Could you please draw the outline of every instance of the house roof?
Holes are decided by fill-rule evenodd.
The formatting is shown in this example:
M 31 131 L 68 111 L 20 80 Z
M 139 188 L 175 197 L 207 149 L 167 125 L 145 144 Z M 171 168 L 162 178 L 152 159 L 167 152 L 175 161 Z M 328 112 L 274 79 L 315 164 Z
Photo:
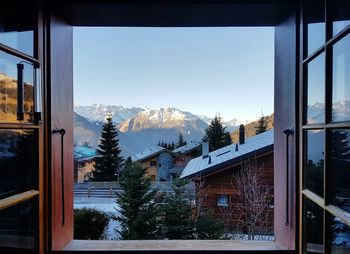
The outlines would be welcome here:
M 273 150 L 274 138 L 274 130 L 272 129 L 263 133 L 252 137 L 246 140 L 244 144 L 240 145 L 236 144 L 232 144 L 230 145 L 211 152 L 206 157 L 200 156 L 193 159 L 189 162 L 181 174 L 181 178 L 190 177 L 196 176 L 200 174 L 207 174 L 221 168 L 231 165 L 235 163 L 240 162 L 250 157 L 250 156 L 260 154 Z M 236 152 L 236 145 L 238 149 Z
M 142 161 L 146 159 L 150 158 L 159 154 L 166 150 L 165 148 L 158 146 L 154 146 L 146 148 L 143 152 L 139 153 L 134 156 L 134 161 Z
M 173 150 L 174 153 L 178 153 L 185 154 L 192 151 L 193 150 L 199 147 L 200 145 L 201 147 L 201 143 L 197 141 L 193 141 L 189 142 L 189 143 L 185 145 L 180 147 Z
M 97 150 L 88 147 L 82 146 L 75 146 L 74 149 L 74 159 L 77 160 L 91 159 L 97 156 L 96 151 Z

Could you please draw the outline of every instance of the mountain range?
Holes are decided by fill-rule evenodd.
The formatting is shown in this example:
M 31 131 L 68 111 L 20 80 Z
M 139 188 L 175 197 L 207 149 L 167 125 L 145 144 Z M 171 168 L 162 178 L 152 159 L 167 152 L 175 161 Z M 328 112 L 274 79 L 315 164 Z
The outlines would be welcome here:
M 177 141 L 180 132 L 185 140 L 189 141 L 193 140 L 197 141 L 201 140 L 211 119 L 205 116 L 198 116 L 194 114 L 171 107 L 157 109 L 143 108 L 126 108 L 122 106 L 106 106 L 102 104 L 95 104 L 88 106 L 74 105 L 74 141 L 76 145 L 81 145 L 87 141 L 91 147 L 95 148 L 98 146 L 100 134 L 105 117 L 109 113 L 113 115 L 113 119 L 119 131 L 120 146 L 124 157 L 126 157 L 140 152 L 146 147 L 155 145 L 160 141 L 170 142 Z M 238 128 L 238 124 L 248 122 L 234 119 L 228 122 L 223 122 L 228 132 Z

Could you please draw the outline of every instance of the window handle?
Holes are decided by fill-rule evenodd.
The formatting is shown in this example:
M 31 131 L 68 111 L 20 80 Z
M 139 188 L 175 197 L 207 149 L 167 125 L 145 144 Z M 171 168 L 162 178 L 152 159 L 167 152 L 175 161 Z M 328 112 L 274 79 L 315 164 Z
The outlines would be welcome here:
M 23 72 L 24 66 L 22 63 L 18 63 L 20 64 L 17 64 L 17 120 L 21 121 L 24 120 L 24 91 Z
M 66 224 L 65 223 L 65 201 L 64 182 L 64 135 L 66 134 L 66 130 L 64 129 L 55 129 L 51 132 L 53 132 L 53 134 L 59 133 L 61 136 L 61 192 L 62 196 L 61 194 L 62 216 L 62 225 Z
M 282 132 L 286 135 L 286 217 L 285 226 L 289 227 L 289 136 L 295 133 L 294 132 L 292 129 L 286 129 Z

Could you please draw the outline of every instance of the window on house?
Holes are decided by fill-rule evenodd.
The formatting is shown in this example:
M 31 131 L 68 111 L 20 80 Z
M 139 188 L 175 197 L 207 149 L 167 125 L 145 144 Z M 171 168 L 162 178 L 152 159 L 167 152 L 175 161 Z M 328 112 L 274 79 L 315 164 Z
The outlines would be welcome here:
M 217 206 L 220 207 L 228 207 L 229 205 L 229 198 L 227 194 L 221 194 L 217 195 Z
M 152 167 L 156 167 L 157 163 L 156 161 L 150 161 L 150 166 Z

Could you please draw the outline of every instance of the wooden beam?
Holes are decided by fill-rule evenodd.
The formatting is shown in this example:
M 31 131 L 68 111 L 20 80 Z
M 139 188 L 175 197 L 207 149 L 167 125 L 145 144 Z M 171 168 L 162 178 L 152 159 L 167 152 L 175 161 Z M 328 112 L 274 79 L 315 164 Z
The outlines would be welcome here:
M 2 210 L 9 207 L 24 201 L 30 199 L 39 194 L 39 191 L 33 190 L 29 190 L 31 191 L 28 191 L 11 196 L 0 200 L 0 210 Z

